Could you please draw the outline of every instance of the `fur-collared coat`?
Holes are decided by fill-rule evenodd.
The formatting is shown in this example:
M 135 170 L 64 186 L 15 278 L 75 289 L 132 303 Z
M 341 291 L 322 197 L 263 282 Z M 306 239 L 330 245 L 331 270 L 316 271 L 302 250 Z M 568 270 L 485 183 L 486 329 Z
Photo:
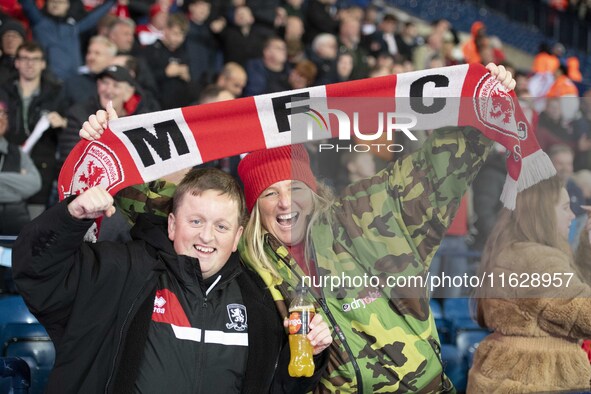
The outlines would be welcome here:
M 467 393 L 504 393 L 545 392 L 571 390 L 590 391 L 591 367 L 586 354 L 581 347 L 581 340 L 591 338 L 591 290 L 589 276 L 591 261 L 591 250 L 586 232 L 575 259 L 577 268 L 573 268 L 569 255 L 558 249 L 531 242 L 517 243 L 498 254 L 494 271 L 496 288 L 501 285 L 499 278 L 505 273 L 505 281 L 503 291 L 494 294 L 495 298 L 482 299 L 485 324 L 495 332 L 482 341 L 476 351 L 473 365 L 469 372 Z M 510 273 L 550 274 L 552 286 L 529 282 L 530 287 L 510 287 L 507 278 Z M 566 287 L 567 273 L 575 273 Z M 512 284 L 526 285 L 525 281 L 520 278 Z M 556 286 L 559 282 L 556 278 L 561 278 L 564 283 L 560 286 Z

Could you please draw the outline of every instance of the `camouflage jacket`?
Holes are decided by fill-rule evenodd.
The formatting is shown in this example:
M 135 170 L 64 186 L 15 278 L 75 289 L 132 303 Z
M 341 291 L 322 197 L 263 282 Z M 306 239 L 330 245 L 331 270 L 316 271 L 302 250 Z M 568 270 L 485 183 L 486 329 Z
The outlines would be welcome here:
M 418 282 L 404 281 L 412 277 L 426 278 L 430 262 L 455 214 L 460 201 L 485 159 L 492 144 L 478 130 L 453 128 L 438 131 L 418 151 L 402 160 L 391 164 L 375 176 L 350 185 L 330 211 L 312 230 L 313 259 L 318 271 L 317 283 L 322 286 L 313 290 L 317 309 L 330 324 L 337 335 L 330 349 L 328 369 L 316 391 L 347 393 L 405 393 L 455 391 L 442 369 L 439 340 L 433 317 L 430 311 L 427 287 Z M 280 313 L 285 315 L 294 290 L 305 274 L 289 254 L 287 248 L 267 233 L 266 250 L 275 263 L 283 282 L 271 287 Z M 242 244 L 240 250 L 244 262 L 257 271 L 268 285 L 272 284 L 270 274 L 254 266 Z

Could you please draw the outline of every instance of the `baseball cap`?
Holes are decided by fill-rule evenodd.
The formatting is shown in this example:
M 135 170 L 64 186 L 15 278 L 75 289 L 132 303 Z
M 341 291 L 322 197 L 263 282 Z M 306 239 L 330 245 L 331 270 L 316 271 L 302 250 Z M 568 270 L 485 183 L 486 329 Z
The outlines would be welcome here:
M 136 86 L 135 80 L 130 73 L 129 70 L 124 67 L 116 65 L 111 65 L 107 67 L 97 75 L 97 79 L 101 79 L 106 76 L 111 78 L 118 82 L 123 81 L 128 83 L 133 86 Z

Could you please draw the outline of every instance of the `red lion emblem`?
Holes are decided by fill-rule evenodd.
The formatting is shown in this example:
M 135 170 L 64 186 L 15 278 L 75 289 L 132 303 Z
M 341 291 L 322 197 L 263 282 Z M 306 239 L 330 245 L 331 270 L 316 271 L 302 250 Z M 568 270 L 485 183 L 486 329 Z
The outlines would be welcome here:
M 502 123 L 508 124 L 511 119 L 511 115 L 513 112 L 513 105 L 510 96 L 505 93 L 498 90 L 494 90 L 491 94 L 492 105 L 489 114 L 491 118 L 496 119 L 502 119 Z
M 87 171 L 79 176 L 79 182 L 83 183 L 87 186 L 80 189 L 81 192 L 86 190 L 92 187 L 99 185 L 105 175 L 105 169 L 94 165 L 94 161 L 90 160 L 87 165 Z

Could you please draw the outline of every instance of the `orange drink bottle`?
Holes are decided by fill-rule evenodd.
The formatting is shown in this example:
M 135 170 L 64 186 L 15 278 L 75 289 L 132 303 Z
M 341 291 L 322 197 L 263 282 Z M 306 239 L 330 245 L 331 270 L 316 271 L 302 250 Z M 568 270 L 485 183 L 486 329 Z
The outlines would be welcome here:
M 288 368 L 289 375 L 293 377 L 310 377 L 314 374 L 313 348 L 307 336 L 310 329 L 309 324 L 313 319 L 315 312 L 314 305 L 305 298 L 307 290 L 304 288 L 298 288 L 297 294 L 291 303 L 289 309 L 289 332 L 290 362 Z

